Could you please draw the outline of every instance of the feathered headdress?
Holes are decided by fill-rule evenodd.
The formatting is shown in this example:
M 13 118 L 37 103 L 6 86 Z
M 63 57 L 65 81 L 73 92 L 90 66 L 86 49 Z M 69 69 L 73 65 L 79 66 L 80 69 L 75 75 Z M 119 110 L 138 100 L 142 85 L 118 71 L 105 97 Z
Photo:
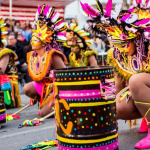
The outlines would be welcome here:
M 4 20 L 2 16 L 0 14 L 0 41 L 3 42 L 1 43 L 5 45 L 6 43 L 7 35 L 6 37 L 7 31 L 6 30 L 7 28 L 5 22 L 4 24 Z
M 98 12 L 91 8 L 88 4 L 80 2 L 83 9 L 86 14 L 90 18 L 89 22 L 91 22 L 93 26 L 92 26 L 95 31 L 98 32 L 103 32 L 107 33 L 108 37 L 109 40 L 114 43 L 123 42 L 134 39 L 135 38 L 139 35 L 143 34 L 144 38 L 146 39 L 150 39 L 150 8 L 149 10 L 150 4 L 150 0 L 134 0 L 130 9 L 128 10 L 121 10 L 122 6 L 122 4 L 116 4 L 115 9 L 115 11 L 112 11 L 112 0 L 108 0 L 105 10 L 103 10 L 102 4 L 97 0 L 96 1 L 98 8 Z
M 73 24 L 70 24 L 70 31 L 74 32 L 74 34 L 78 36 L 81 40 L 77 40 L 78 45 L 79 43 L 80 48 L 82 48 L 86 49 L 87 46 L 91 46 L 92 44 L 92 40 L 91 40 L 86 36 L 89 36 L 90 33 L 83 30 L 81 30 L 81 28 L 75 24 L 71 23 Z
M 36 14 L 35 23 L 33 31 L 33 36 L 35 36 L 41 40 L 44 44 L 55 42 L 55 41 L 64 42 L 66 41 L 66 36 L 65 38 L 66 33 L 64 32 L 67 28 L 65 23 L 64 22 L 64 18 L 60 18 L 58 12 L 55 12 L 55 8 L 53 7 L 48 7 L 50 6 L 43 4 L 45 5 L 39 6 L 38 6 Z

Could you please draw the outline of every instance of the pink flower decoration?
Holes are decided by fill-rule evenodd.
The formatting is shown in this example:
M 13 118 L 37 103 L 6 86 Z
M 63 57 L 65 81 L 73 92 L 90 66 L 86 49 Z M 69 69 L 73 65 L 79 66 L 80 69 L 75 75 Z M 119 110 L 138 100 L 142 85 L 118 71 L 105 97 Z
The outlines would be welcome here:
M 37 36 L 40 37 L 42 36 L 42 33 L 38 33 Z
M 126 36 L 123 32 L 120 36 L 121 41 L 122 40 L 126 40 L 127 38 L 127 34 Z

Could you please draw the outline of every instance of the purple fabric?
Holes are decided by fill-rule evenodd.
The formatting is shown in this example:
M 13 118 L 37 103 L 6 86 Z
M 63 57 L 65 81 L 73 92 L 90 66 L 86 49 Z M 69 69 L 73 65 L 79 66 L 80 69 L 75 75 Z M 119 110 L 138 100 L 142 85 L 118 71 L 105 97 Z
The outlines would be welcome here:
M 55 41 L 53 41 L 53 42 L 46 45 L 45 48 L 46 51 L 49 51 L 53 49 L 61 51 L 61 49 L 59 47 L 58 43 Z
M 2 114 L 1 116 L 0 114 L 0 121 L 7 119 L 6 118 L 6 114 Z
M 58 150 L 80 150 L 78 149 L 87 150 L 113 150 L 117 149 L 118 145 L 118 141 L 113 143 L 112 143 L 108 145 L 98 147 L 90 148 L 74 148 L 66 147 L 59 145 L 58 146 Z

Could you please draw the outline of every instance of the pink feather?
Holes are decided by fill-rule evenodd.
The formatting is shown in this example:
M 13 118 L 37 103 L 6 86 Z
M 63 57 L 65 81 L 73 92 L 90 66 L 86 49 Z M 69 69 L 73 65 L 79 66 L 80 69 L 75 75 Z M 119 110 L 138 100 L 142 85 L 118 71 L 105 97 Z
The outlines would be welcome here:
M 119 20 L 123 21 L 127 20 L 130 16 L 130 14 L 124 16 Z
M 149 1 L 149 0 L 146 1 L 146 7 L 148 5 Z
M 99 16 L 99 13 L 98 13 L 93 9 L 86 3 L 85 4 L 86 7 L 89 11 L 90 12 L 94 15 L 92 16 Z
M 135 10 L 133 8 L 128 10 L 131 12 L 131 13 Z
M 111 17 L 112 5 L 112 0 L 108 0 L 107 5 L 106 3 L 105 14 L 106 15 L 109 17 Z
M 55 26 L 59 26 L 60 24 L 64 22 L 64 19 L 60 21 L 56 24 L 55 25 Z
M 46 5 L 43 12 L 43 15 L 46 16 L 46 14 L 47 14 L 49 10 L 49 7 L 50 6 Z
M 40 15 L 40 10 L 41 10 L 40 6 L 38 6 L 37 10 Z
M 64 36 L 66 36 L 66 32 L 58 32 L 57 35 Z
M 150 19 L 148 18 L 146 19 L 144 19 L 135 23 L 134 25 L 138 26 L 148 24 L 146 23 L 150 22 Z
M 99 13 L 98 13 L 94 10 L 87 4 L 85 3 L 84 5 L 80 0 L 80 3 L 82 7 L 85 12 L 86 13 L 90 16 L 99 16 Z

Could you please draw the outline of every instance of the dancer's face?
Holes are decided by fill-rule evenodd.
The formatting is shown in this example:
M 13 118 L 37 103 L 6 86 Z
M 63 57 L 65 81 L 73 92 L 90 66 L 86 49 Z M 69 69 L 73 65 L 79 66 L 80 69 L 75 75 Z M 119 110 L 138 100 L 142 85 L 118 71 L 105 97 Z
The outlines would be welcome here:
M 120 51 L 121 52 L 127 53 L 129 57 L 130 56 L 135 52 L 135 47 L 136 49 L 135 44 L 134 42 L 129 42 L 127 43 L 115 44 L 114 46 L 118 48 Z
M 41 39 L 40 41 L 37 37 L 33 36 L 31 40 L 32 50 L 37 51 L 35 50 L 40 50 L 42 46 L 43 47 L 44 46 L 42 42 L 41 43 Z
M 75 53 L 78 53 L 80 49 L 78 45 L 77 44 L 77 40 L 73 32 L 67 32 L 66 35 L 67 41 L 67 45 L 71 47 L 71 51 Z
M 76 37 L 75 37 L 73 32 L 67 32 L 66 35 L 67 41 L 67 45 L 73 47 L 75 47 L 77 43 L 76 41 Z

